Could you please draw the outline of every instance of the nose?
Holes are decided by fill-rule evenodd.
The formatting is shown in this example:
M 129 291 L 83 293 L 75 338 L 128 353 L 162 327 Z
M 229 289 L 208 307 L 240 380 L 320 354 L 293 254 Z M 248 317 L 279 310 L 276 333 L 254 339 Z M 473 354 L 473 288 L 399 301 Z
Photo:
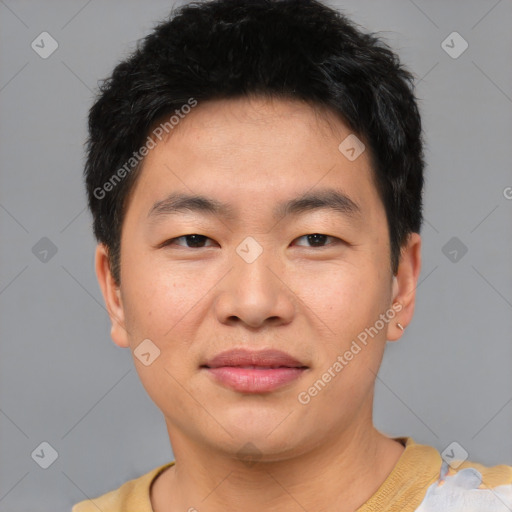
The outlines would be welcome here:
M 219 323 L 235 325 L 238 323 L 254 329 L 263 327 L 266 323 L 274 325 L 283 325 L 291 322 L 296 310 L 296 299 L 283 272 L 283 267 L 269 251 L 265 251 L 254 261 L 248 262 L 235 253 L 232 260 L 233 268 L 222 282 L 215 301 L 215 313 Z

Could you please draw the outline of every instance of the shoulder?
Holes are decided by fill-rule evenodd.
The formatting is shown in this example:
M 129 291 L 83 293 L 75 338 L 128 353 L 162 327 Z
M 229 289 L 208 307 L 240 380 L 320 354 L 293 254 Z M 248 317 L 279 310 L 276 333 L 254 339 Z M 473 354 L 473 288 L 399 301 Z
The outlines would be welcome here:
M 467 461 L 462 462 L 458 461 L 443 462 L 438 479 L 428 488 L 423 500 L 415 512 L 435 512 L 447 510 L 470 512 L 509 512 L 512 508 L 512 466 L 505 465 L 485 466 L 479 463 Z
M 405 445 L 405 451 L 380 491 L 384 491 L 385 495 L 392 496 L 392 506 L 385 507 L 375 506 L 367 510 L 399 510 L 403 512 L 512 512 L 512 466 L 506 465 L 486 466 L 474 461 L 457 459 L 457 450 L 444 450 L 441 454 L 434 446 L 419 444 L 409 437 L 394 438 Z M 376 505 L 382 504 L 377 500 Z
M 139 512 L 152 512 L 150 493 L 150 488 L 152 483 L 158 475 L 174 463 L 174 461 L 158 467 L 148 472 L 137 478 L 127 481 L 117 489 L 106 493 L 98 497 L 79 502 L 72 507 L 72 512 L 98 512 L 99 509 L 103 512 L 121 512 L 127 510 L 136 510 Z

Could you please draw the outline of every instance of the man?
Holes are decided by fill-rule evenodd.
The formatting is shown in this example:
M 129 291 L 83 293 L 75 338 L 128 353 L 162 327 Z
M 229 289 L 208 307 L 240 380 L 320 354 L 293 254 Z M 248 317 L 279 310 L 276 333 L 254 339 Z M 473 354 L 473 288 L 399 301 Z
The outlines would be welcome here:
M 421 260 L 423 161 L 421 125 L 410 74 L 383 42 L 360 31 L 339 13 L 313 0 L 259 1 L 219 0 L 183 6 L 151 33 L 133 55 L 117 66 L 91 110 L 85 176 L 97 244 L 96 271 L 112 322 L 111 336 L 117 345 L 130 348 L 143 385 L 164 416 L 175 459 L 99 498 L 75 505 L 73 512 L 94 510 L 151 512 L 200 511 L 388 511 L 470 510 L 468 503 L 478 504 L 478 510 L 508 510 L 512 505 L 512 466 L 489 468 L 469 462 L 447 466 L 434 448 L 415 443 L 410 437 L 389 438 L 374 427 L 372 419 L 374 385 L 387 341 L 396 341 L 412 319 Z

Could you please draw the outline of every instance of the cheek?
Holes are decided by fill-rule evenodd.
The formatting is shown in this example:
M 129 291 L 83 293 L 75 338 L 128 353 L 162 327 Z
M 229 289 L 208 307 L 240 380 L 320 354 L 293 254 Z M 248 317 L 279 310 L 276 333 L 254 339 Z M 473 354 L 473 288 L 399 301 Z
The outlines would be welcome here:
M 378 311 L 382 301 L 381 297 L 382 291 L 379 287 L 381 286 L 376 270 L 369 265 L 364 264 L 362 257 L 356 265 L 345 262 L 335 265 L 317 265 L 313 272 L 306 270 L 298 275 L 290 288 L 297 290 L 297 294 L 304 303 L 331 331 L 343 337 L 347 336 Z
M 198 267 L 167 261 L 163 258 L 151 258 L 146 255 L 138 259 L 133 255 L 124 262 L 126 270 L 123 285 L 125 298 L 124 305 L 126 319 L 136 330 L 144 336 L 162 340 L 170 335 L 182 325 L 186 324 L 187 317 L 192 315 L 196 305 L 200 305 L 201 301 L 215 282 L 215 273 L 211 271 L 208 276 L 196 271 Z

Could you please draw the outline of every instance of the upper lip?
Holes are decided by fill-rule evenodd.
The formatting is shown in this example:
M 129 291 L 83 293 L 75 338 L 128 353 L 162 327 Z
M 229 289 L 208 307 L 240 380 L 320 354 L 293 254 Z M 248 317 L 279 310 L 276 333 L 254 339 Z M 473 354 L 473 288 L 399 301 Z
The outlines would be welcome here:
M 290 355 L 284 352 L 278 350 L 270 349 L 256 351 L 245 349 L 233 349 L 221 353 L 206 362 L 203 367 L 213 368 L 229 366 L 232 367 L 251 366 L 270 367 L 284 367 L 304 368 L 308 367 Z

